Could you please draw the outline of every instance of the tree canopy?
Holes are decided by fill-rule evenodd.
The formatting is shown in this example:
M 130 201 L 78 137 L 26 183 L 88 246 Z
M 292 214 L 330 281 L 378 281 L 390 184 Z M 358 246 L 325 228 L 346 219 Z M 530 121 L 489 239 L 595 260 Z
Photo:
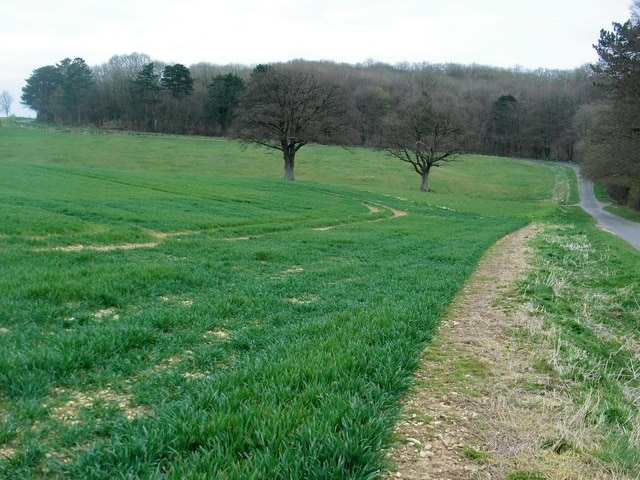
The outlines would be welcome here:
M 66 58 L 54 66 L 47 66 L 36 69 L 27 80 L 21 98 L 22 103 L 36 111 L 39 120 L 50 122 L 56 120 L 63 123 L 70 123 L 79 124 L 83 119 L 83 113 L 89 109 L 88 100 L 90 90 L 94 82 L 93 73 L 83 59 L 79 58 L 72 59 Z
M 401 107 L 394 115 L 390 116 L 385 127 L 386 134 L 381 147 L 391 156 L 411 165 L 421 178 L 420 191 L 431 191 L 428 181 L 431 168 L 440 166 L 443 162 L 453 161 L 462 148 L 462 140 L 463 128 L 452 103 L 446 99 L 435 102 L 428 96 L 424 95 Z
M 178 64 L 165 66 L 162 72 L 161 79 L 161 86 L 175 97 L 179 97 L 181 95 L 190 95 L 194 92 L 193 84 L 194 82 L 191 76 L 189 69 L 183 65 L 178 63 Z
M 239 102 L 239 95 L 244 90 L 245 86 L 243 79 L 236 74 L 229 73 L 225 75 L 216 75 L 208 87 L 210 120 L 215 124 L 219 126 L 222 134 L 226 134 L 229 127 L 234 117 L 234 114 Z
M 154 61 L 145 65 L 136 75 L 131 81 L 132 85 L 132 96 L 135 107 L 133 114 L 139 129 L 156 131 L 157 126 L 157 106 L 160 102 L 159 94 L 161 89 L 160 82 L 161 73 L 157 71 Z
M 36 111 L 38 120 L 49 122 L 54 121 L 54 96 L 60 84 L 60 73 L 56 66 L 45 66 L 34 70 L 31 76 L 26 81 L 26 85 L 22 88 L 21 102 L 26 106 Z
M 572 119 L 581 107 L 594 101 L 594 72 L 586 68 L 569 71 L 542 70 L 526 71 L 472 65 L 434 64 L 391 65 L 372 62 L 354 65 L 300 61 L 258 66 L 198 64 L 187 67 L 180 63 L 167 65 L 144 54 L 134 52 L 127 55 L 116 55 L 103 64 L 91 67 L 93 82 L 87 86 L 88 94 L 83 97 L 77 123 L 90 123 L 98 126 L 163 132 L 234 136 L 247 103 L 240 103 L 241 82 L 246 87 L 271 71 L 294 69 L 314 77 L 320 86 L 340 93 L 338 118 L 339 132 L 332 132 L 332 142 L 353 146 L 377 146 L 385 132 L 382 127 L 385 118 L 417 89 L 436 96 L 447 95 L 455 99 L 465 123 L 465 150 L 480 153 L 560 160 L 574 160 L 575 130 Z M 23 90 L 23 102 L 37 112 L 39 121 L 70 122 L 72 118 L 65 114 L 56 65 L 36 69 Z
M 388 139 L 389 125 L 404 116 L 402 109 L 412 102 L 417 91 L 433 99 L 450 98 L 451 112 L 465 131 L 459 138 L 462 150 L 475 153 L 568 161 L 584 158 L 620 157 L 622 149 L 603 151 L 605 143 L 597 139 L 610 137 L 609 145 L 623 145 L 626 152 L 634 151 L 629 139 L 617 141 L 623 129 L 605 130 L 625 118 L 629 121 L 634 117 L 633 103 L 624 100 L 635 85 L 633 47 L 637 28 L 632 21 L 602 35 L 599 49 L 603 58 L 595 70 L 587 66 L 571 70 L 541 70 L 504 69 L 479 65 L 435 64 L 428 63 L 392 65 L 374 62 L 353 65 L 298 60 L 254 67 L 200 63 L 188 67 L 180 63 L 168 64 L 137 52 L 114 56 L 103 64 L 90 67 L 81 59 L 65 59 L 55 65 L 40 67 L 27 79 L 21 98 L 23 103 L 36 111 L 38 121 L 95 125 L 101 127 L 160 132 L 234 136 L 282 151 L 286 177 L 292 179 L 297 151 L 308 143 L 333 143 L 348 146 L 378 147 Z M 631 189 L 628 179 L 619 184 Z
M 588 110 L 588 115 L 583 114 L 584 132 L 580 143 L 584 173 L 590 177 L 603 183 L 613 198 L 634 208 L 640 210 L 640 20 L 633 18 L 622 24 L 613 22 L 611 31 L 602 29 L 598 43 L 594 47 L 599 57 L 599 62 L 592 67 L 599 76 L 598 86 L 603 94 L 601 100 Z
M 61 98 L 60 104 L 63 108 L 62 113 L 65 120 L 75 124 L 80 123 L 82 115 L 82 110 L 87 107 L 86 100 L 89 94 L 89 90 L 94 81 L 92 71 L 83 59 L 79 58 L 72 59 L 66 58 L 56 65 L 59 74 L 59 91 Z
M 283 155 L 284 165 L 284 179 L 294 180 L 295 157 L 299 149 L 310 142 L 321 143 L 329 143 L 337 132 L 339 100 L 336 85 L 323 81 L 316 75 L 305 69 L 290 66 L 275 68 L 261 69 L 254 73 L 240 101 L 241 108 L 236 135 L 241 139 L 281 151 Z

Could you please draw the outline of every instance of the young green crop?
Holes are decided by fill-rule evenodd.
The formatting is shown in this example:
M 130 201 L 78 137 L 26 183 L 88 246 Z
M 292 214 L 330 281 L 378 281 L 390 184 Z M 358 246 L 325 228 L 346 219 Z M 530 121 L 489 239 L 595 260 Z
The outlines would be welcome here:
M 377 152 L 312 146 L 298 164 L 298 182 L 280 181 L 280 160 L 261 150 L 218 139 L 54 131 L 2 126 L 0 130 L 0 250 L 2 307 L 0 313 L 0 475 L 12 478 L 373 478 L 383 464 L 383 450 L 419 357 L 441 315 L 488 246 L 504 234 L 552 211 L 556 168 L 487 157 L 469 157 L 434 173 L 435 196 L 415 191 L 413 174 Z M 484 187 L 476 183 L 480 172 L 487 174 Z

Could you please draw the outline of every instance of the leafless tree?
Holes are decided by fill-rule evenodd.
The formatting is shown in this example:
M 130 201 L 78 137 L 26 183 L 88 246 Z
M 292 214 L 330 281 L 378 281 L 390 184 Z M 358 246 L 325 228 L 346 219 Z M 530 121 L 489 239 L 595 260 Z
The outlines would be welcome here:
M 13 102 L 13 98 L 10 93 L 6 90 L 4 90 L 0 95 L 0 110 L 4 112 L 6 118 L 7 117 L 8 117 L 11 110 L 11 107 Z
M 461 122 L 457 119 L 455 107 L 448 101 L 434 102 L 426 95 L 411 102 L 393 115 L 389 117 L 386 127 L 386 134 L 381 146 L 389 155 L 411 165 L 421 178 L 420 191 L 430 192 L 429 177 L 432 167 L 438 167 L 444 162 L 454 161 L 461 151 L 463 130 L 461 126 Z
M 241 98 L 235 133 L 240 139 L 283 152 L 284 178 L 288 180 L 294 180 L 295 157 L 300 148 L 309 143 L 328 143 L 332 138 L 338 129 L 337 111 L 340 105 L 337 88 L 333 84 L 323 81 L 319 76 L 298 65 L 281 65 L 274 67 L 259 66 L 254 72 L 247 88 Z

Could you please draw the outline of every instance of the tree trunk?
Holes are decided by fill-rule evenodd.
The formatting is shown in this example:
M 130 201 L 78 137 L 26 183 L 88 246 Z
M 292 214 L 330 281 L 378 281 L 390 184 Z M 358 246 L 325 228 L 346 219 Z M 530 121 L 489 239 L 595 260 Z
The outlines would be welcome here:
M 421 178 L 422 178 L 420 190 L 426 192 L 427 192 L 431 191 L 428 184 L 429 171 L 427 170 L 426 172 L 422 174 Z
M 290 181 L 294 181 L 294 169 L 295 151 L 291 148 L 286 148 L 283 150 L 284 166 L 284 179 Z

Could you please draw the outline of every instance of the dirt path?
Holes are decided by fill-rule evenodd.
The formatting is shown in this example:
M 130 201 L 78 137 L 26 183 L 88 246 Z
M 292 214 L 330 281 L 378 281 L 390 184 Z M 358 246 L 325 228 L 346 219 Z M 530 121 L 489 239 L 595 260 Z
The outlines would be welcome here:
M 545 370 L 543 359 L 553 360 L 553 346 L 538 339 L 544 337 L 542 321 L 528 306 L 507 300 L 516 280 L 526 271 L 529 254 L 526 241 L 537 231 L 533 225 L 503 238 L 486 254 L 474 275 L 470 278 L 447 316 L 434 341 L 425 352 L 422 365 L 417 375 L 415 388 L 406 400 L 402 420 L 396 427 L 397 443 L 388 455 L 395 468 L 386 474 L 387 478 L 452 480 L 465 479 L 596 479 L 613 477 L 590 457 L 576 453 L 587 446 L 580 444 L 580 431 L 584 427 L 581 412 L 576 412 L 564 389 L 552 372 Z

